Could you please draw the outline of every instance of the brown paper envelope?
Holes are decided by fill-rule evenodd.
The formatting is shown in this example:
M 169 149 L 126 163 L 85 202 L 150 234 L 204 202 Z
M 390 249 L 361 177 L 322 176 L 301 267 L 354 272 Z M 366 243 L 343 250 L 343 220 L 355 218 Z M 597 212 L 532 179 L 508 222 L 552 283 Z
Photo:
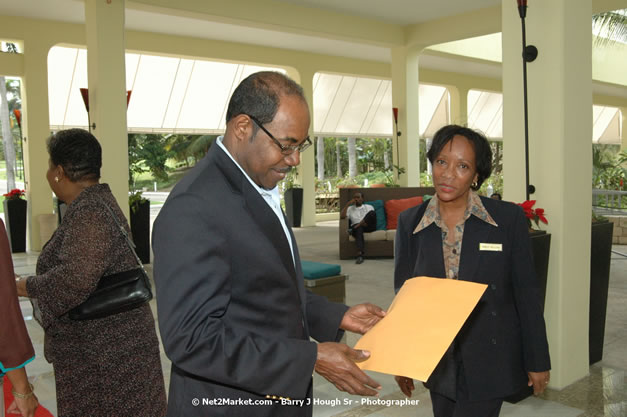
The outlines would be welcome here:
M 362 349 L 370 351 L 371 355 L 368 360 L 358 363 L 359 368 L 395 375 L 407 376 L 424 382 L 427 380 L 481 297 L 488 285 L 464 281 L 447 279 L 424 277 L 417 277 L 406 281 L 396 296 L 385 317 L 357 342 L 354 349 Z

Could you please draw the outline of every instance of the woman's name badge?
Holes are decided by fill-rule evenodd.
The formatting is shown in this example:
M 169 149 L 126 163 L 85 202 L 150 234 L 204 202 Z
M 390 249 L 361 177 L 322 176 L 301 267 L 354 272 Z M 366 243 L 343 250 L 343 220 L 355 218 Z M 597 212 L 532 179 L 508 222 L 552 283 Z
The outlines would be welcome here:
M 480 251 L 502 251 L 502 244 L 498 243 L 480 243 Z

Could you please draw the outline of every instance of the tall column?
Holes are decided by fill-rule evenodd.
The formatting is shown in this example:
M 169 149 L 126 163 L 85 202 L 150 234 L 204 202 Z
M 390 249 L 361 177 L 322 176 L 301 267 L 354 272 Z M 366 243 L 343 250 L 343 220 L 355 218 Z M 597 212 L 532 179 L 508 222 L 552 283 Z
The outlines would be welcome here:
M 468 100 L 467 96 L 469 91 L 468 87 L 456 85 L 458 86 L 447 86 L 450 98 L 451 123 L 459 125 L 466 125 L 468 122 Z
M 48 90 L 47 57 L 51 45 L 46 41 L 36 37 L 40 34 L 30 37 L 24 41 L 24 74 L 22 80 L 22 111 L 23 115 L 22 126 L 25 172 L 25 185 L 28 203 L 29 244 L 30 250 L 39 251 L 45 242 L 41 242 L 39 230 L 39 216 L 43 214 L 51 214 L 53 207 L 52 192 L 46 180 L 46 174 L 48 167 L 48 154 L 46 148 L 46 140 L 50 133 Z
M 109 184 L 120 206 L 127 217 L 129 216 L 128 192 L 128 136 L 127 132 L 125 62 L 124 0 L 85 0 L 86 29 L 88 58 L 88 74 L 90 121 L 96 125 L 91 131 L 98 139 L 103 149 L 103 164 L 101 172 L 101 181 Z
M 316 226 L 315 182 L 315 158 L 314 150 L 315 146 L 311 146 L 308 150 L 300 154 L 300 164 L 298 167 L 298 180 L 303 189 L 303 206 L 302 210 L 301 227 Z M 288 75 L 301 85 L 310 110 L 310 119 L 309 136 L 315 142 L 313 126 L 313 78 L 315 70 L 303 67 L 298 67 L 298 69 L 288 69 Z
M 539 51 L 538 58 L 527 66 L 528 70 L 530 181 L 538 189 L 530 198 L 537 200 L 536 206 L 546 209 L 549 224 L 546 228 L 552 235 L 545 312 L 552 364 L 551 386 L 560 389 L 588 374 L 588 336 L 591 202 L 592 72 L 590 24 L 592 0 L 580 0 L 575 7 L 571 0 L 554 0 L 549 2 L 533 2 L 526 13 L 527 43 L 535 45 Z M 504 106 L 503 119 L 505 200 L 520 202 L 525 198 L 523 100 L 522 93 L 521 26 L 515 1 L 502 0 L 503 51 L 503 88 Z
M 622 127 L 621 125 L 621 150 L 623 150 L 627 151 L 627 107 L 621 107 L 620 110 Z
M 406 171 L 398 178 L 398 183 L 403 186 L 418 186 L 420 178 L 419 139 L 419 123 L 418 104 L 419 86 L 418 59 L 420 48 L 416 47 L 393 47 L 392 52 L 392 106 L 398 108 L 398 130 L 402 133 L 398 139 L 393 134 L 393 156 L 394 164 L 402 168 Z

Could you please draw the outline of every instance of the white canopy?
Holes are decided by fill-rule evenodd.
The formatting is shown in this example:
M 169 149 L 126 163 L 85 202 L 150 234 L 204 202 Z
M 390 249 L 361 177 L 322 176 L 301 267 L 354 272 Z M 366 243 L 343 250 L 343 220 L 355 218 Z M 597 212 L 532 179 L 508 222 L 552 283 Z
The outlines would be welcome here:
M 126 88 L 132 92 L 127 114 L 128 132 L 160 133 L 217 134 L 224 132 L 226 110 L 230 96 L 241 80 L 252 73 L 262 70 L 286 71 L 281 68 L 132 53 L 126 53 Z M 313 80 L 313 128 L 315 136 L 366 137 L 391 137 L 393 133 L 391 80 L 322 73 L 316 73 Z M 56 130 L 74 127 L 87 127 L 88 119 L 79 88 L 87 88 L 87 52 L 84 48 L 52 47 L 48 57 L 50 120 L 51 129 Z M 471 90 L 468 95 L 468 126 L 483 131 L 490 139 L 502 139 L 502 93 Z M 432 137 L 437 129 L 450 122 L 449 95 L 445 87 L 419 84 L 419 124 L 421 137 Z M 618 109 L 594 105 L 594 143 L 620 143 L 621 114 Z

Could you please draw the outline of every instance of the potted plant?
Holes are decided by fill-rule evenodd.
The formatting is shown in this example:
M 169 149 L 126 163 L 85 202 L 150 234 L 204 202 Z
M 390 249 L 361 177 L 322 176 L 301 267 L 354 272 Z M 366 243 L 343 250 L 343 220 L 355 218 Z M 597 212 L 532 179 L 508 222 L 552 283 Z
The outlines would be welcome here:
M 3 203 L 6 222 L 7 231 L 12 253 L 26 252 L 26 237 L 27 215 L 27 202 L 24 198 L 25 194 L 25 190 L 14 189 L 3 195 L 4 199 Z
M 297 171 L 293 169 L 289 171 L 284 180 L 284 188 L 285 186 L 284 197 L 285 209 L 288 220 L 292 227 L 300 227 L 301 225 L 303 198 L 303 190 L 301 186 L 295 182 L 297 175 Z
M 130 226 L 136 252 L 141 261 L 145 264 L 150 263 L 150 201 L 142 196 L 142 191 L 137 190 L 130 193 L 129 197 L 130 215 Z

